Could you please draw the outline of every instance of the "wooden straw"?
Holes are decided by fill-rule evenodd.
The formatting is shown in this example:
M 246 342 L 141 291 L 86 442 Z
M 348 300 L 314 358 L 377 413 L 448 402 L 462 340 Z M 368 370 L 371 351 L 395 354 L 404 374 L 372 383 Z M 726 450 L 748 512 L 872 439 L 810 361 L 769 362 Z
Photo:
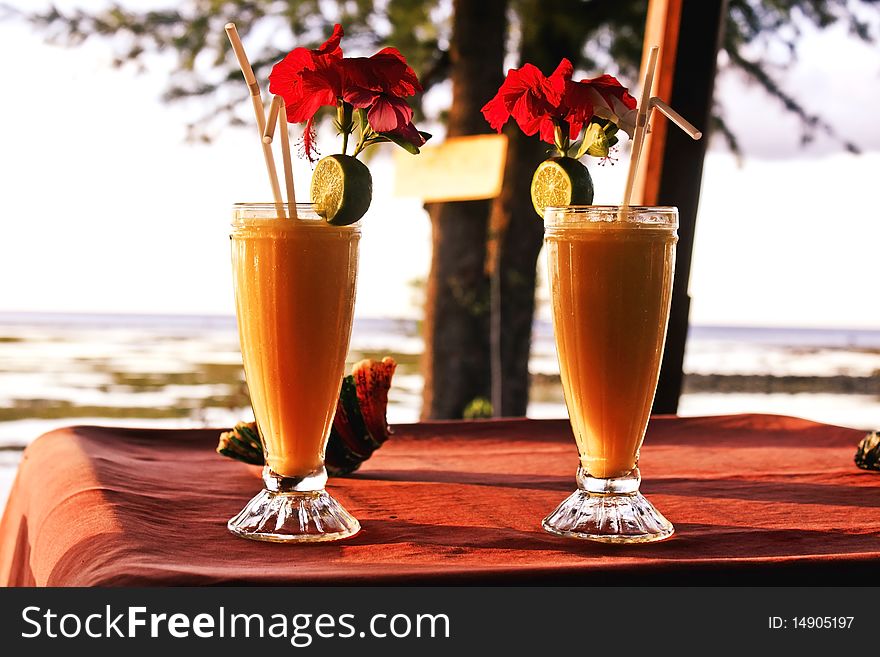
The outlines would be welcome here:
M 292 219 L 297 219 L 297 214 L 292 165 L 288 127 L 285 104 L 279 95 L 273 99 L 273 108 L 275 105 L 275 100 L 280 99 L 280 106 L 277 118 L 280 134 L 282 155 L 287 195 L 288 205 L 288 216 Z
M 661 99 L 653 96 L 650 100 L 650 104 L 661 112 L 671 121 L 679 127 L 693 139 L 698 141 L 702 136 L 702 132 L 697 129 L 689 122 Z
M 262 142 L 262 137 L 265 130 L 265 112 L 261 96 L 261 91 L 237 31 L 235 24 L 230 22 L 225 25 L 225 29 L 249 90 L 256 119 L 265 161 L 277 213 L 280 218 L 285 217 L 282 197 L 275 165 L 274 159 L 270 145 Z
M 651 100 L 651 94 L 659 50 L 659 46 L 653 46 L 650 51 L 642 88 L 641 98 L 638 111 L 629 169 L 623 202 L 621 210 L 621 215 L 625 212 L 631 201 L 637 171 L 647 128 L 648 118 L 652 107 Z
M 265 129 L 263 133 L 262 140 L 265 144 L 271 144 L 273 140 L 275 128 L 278 122 L 279 110 L 283 103 L 283 99 L 279 96 L 275 95 L 272 100 L 266 122 Z

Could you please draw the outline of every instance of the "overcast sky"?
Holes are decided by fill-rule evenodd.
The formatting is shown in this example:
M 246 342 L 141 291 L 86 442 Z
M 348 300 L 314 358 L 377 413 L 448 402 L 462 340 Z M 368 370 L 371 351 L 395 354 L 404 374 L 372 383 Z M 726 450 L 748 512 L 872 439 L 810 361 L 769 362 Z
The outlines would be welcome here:
M 3 256 L 0 260 L 0 310 L 233 313 L 228 246 L 228 226 L 232 202 L 267 198 L 266 184 L 256 130 L 229 129 L 211 146 L 183 143 L 188 111 L 159 102 L 168 68 L 159 66 L 144 75 L 110 68 L 111 53 L 107 44 L 96 40 L 74 50 L 49 46 L 25 24 L 0 21 L 0 49 L 5 91 L 0 124 Z M 868 151 L 859 157 L 845 153 L 825 138 L 801 150 L 797 123 L 762 93 L 731 74 L 718 80 L 719 97 L 747 155 L 741 168 L 718 142 L 706 161 L 691 284 L 693 322 L 715 324 L 880 327 L 880 306 L 877 302 L 877 247 L 880 243 L 880 214 L 871 194 L 880 171 L 880 130 L 875 123 L 880 100 L 880 54 L 837 29 L 806 36 L 798 62 L 783 73 L 783 85 Z M 430 225 L 417 199 L 391 199 L 393 169 L 387 157 L 371 161 L 376 185 L 374 205 L 365 219 L 357 313 L 363 316 L 417 316 L 409 281 L 426 276 L 430 253 Z M 614 167 L 591 167 L 597 187 L 596 202 L 620 202 L 626 161 Z M 310 169 L 302 161 L 295 166 L 300 198 L 306 198 Z

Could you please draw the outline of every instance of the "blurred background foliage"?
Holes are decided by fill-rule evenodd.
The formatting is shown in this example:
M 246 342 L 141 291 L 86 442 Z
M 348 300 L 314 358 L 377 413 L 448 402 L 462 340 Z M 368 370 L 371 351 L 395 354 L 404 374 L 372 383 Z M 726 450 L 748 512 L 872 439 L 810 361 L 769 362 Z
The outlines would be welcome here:
M 207 139 L 225 124 L 245 121 L 245 91 L 222 28 L 225 23 L 234 20 L 244 38 L 258 79 L 266 80 L 271 66 L 296 45 L 315 47 L 325 39 L 336 21 L 346 28 L 345 48 L 364 54 L 390 43 L 405 53 L 427 91 L 449 79 L 452 2 L 418 0 L 193 0 L 169 5 L 166 9 L 139 11 L 115 3 L 102 10 L 60 9 L 54 6 L 40 12 L 6 8 L 7 14 L 29 21 L 53 43 L 74 46 L 90 38 L 104 38 L 113 46 L 115 66 L 150 67 L 150 54 L 173 53 L 176 61 L 163 98 L 170 102 L 204 99 L 191 123 L 192 138 Z M 779 73 L 790 61 L 797 57 L 798 40 L 806 26 L 824 28 L 843 23 L 853 38 L 876 44 L 875 22 L 879 0 L 728 0 L 728 14 L 719 64 L 720 70 L 736 69 L 801 119 L 803 140 L 808 141 L 819 131 L 835 136 L 852 152 L 858 149 L 852 141 L 839 135 L 839 130 L 810 109 L 809 99 L 794 97 L 779 84 Z M 507 0 L 506 18 L 509 28 L 507 55 L 510 66 L 518 66 L 523 32 L 541 27 L 569 45 L 577 67 L 589 73 L 608 70 L 632 82 L 637 79 L 648 0 Z M 723 108 L 717 107 L 714 126 L 735 150 L 737 137 L 725 126 Z M 443 121 L 443 112 L 431 118 Z

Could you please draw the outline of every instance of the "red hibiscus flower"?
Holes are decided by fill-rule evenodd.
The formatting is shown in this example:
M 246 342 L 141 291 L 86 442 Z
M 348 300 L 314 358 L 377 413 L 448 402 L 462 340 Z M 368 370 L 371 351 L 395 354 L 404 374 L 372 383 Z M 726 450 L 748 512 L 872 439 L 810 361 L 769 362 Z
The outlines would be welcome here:
M 342 98 L 356 108 L 366 108 L 369 125 L 376 132 L 393 134 L 416 146 L 424 144 L 425 140 L 412 123 L 413 111 L 404 99 L 423 90 L 416 75 L 399 51 L 393 48 L 385 48 L 369 58 L 344 58 L 345 82 Z
M 310 120 L 321 106 L 335 106 L 342 93 L 343 73 L 341 64 L 343 57 L 340 42 L 343 35 L 343 28 L 337 23 L 332 36 L 316 50 L 310 50 L 302 47 L 294 49 L 280 62 L 274 66 L 269 76 L 271 93 L 283 96 L 289 121 L 296 123 Z
M 315 159 L 317 151 L 314 145 L 314 137 L 313 120 L 318 110 L 323 106 L 336 106 L 338 97 L 342 94 L 343 74 L 342 65 L 343 55 L 340 44 L 344 32 L 340 24 L 335 24 L 332 36 L 317 49 L 311 50 L 302 47 L 294 49 L 280 62 L 274 66 L 269 76 L 271 93 L 282 96 L 285 103 L 288 122 L 299 123 L 307 120 L 303 138 L 303 149 L 309 160 Z
M 414 71 L 407 63 L 402 54 L 396 48 L 385 48 L 368 58 L 345 58 L 344 63 L 347 79 L 347 89 L 352 90 L 378 91 L 402 98 L 412 96 L 423 90 Z
M 610 120 L 631 135 L 634 126 L 636 101 L 616 79 L 608 75 L 576 82 L 572 80 L 573 66 L 569 60 L 563 58 L 555 71 L 547 78 L 531 63 L 510 71 L 495 97 L 482 108 L 482 112 L 492 128 L 499 131 L 512 116 L 526 135 L 540 134 L 541 139 L 563 151 L 567 150 L 570 141 L 578 138 L 584 126 L 594 117 Z
M 525 64 L 521 69 L 511 69 L 495 97 L 482 108 L 482 112 L 492 128 L 500 132 L 503 126 L 512 116 L 525 134 L 531 136 L 538 132 L 543 121 L 559 107 L 564 93 L 565 80 L 571 78 L 572 64 L 564 58 L 550 78 L 545 77 L 538 68 L 530 64 Z
M 365 109 L 371 135 L 362 134 L 355 155 L 367 145 L 381 141 L 380 136 L 398 143 L 404 142 L 417 148 L 426 142 L 424 133 L 420 133 L 412 123 L 413 111 L 405 99 L 422 91 L 418 78 L 401 53 L 393 48 L 386 48 L 367 58 L 344 58 L 340 45 L 343 30 L 337 23 L 331 37 L 317 50 L 297 48 L 274 67 L 270 75 L 270 92 L 280 95 L 285 99 L 288 121 L 296 123 L 306 122 L 303 144 L 306 153 L 312 160 L 314 154 L 312 125 L 316 114 L 322 106 L 339 107 L 338 126 L 346 137 L 356 128 L 350 117 L 352 108 Z
M 606 74 L 595 78 L 582 80 L 578 82 L 568 80 L 562 103 L 567 112 L 567 121 L 585 124 L 594 116 L 612 121 L 632 137 L 634 133 L 637 101 L 629 94 L 627 88 L 622 86 L 618 80 L 612 76 Z

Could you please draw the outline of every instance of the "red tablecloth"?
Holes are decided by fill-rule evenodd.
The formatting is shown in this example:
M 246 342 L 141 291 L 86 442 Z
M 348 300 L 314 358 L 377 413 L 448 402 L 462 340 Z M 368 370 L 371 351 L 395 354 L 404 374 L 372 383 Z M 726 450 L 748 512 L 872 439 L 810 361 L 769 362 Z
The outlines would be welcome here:
M 330 480 L 332 493 L 363 522 L 361 534 L 341 543 L 288 546 L 247 541 L 228 534 L 225 524 L 261 486 L 258 469 L 215 455 L 216 431 L 73 427 L 46 434 L 27 449 L 0 527 L 0 581 L 12 585 L 95 585 L 499 583 L 874 583 L 880 560 L 880 475 L 855 468 L 852 455 L 863 432 L 779 416 L 744 415 L 706 418 L 653 418 L 642 454 L 643 491 L 676 526 L 676 536 L 662 544 L 610 546 L 555 537 L 542 531 L 539 521 L 575 488 L 576 451 L 567 422 L 518 420 L 436 423 L 396 426 L 396 435 L 352 478 Z

